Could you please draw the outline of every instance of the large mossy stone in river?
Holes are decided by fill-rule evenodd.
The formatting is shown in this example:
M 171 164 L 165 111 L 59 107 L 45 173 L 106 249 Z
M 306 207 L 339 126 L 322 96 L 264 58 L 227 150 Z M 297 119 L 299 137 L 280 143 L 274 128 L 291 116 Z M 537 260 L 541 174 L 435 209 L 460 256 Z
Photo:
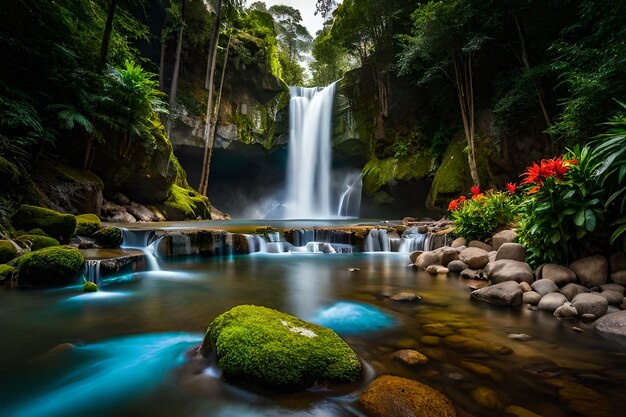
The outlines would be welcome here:
M 299 319 L 293 316 L 268 308 L 249 305 L 240 305 L 217 317 L 209 326 L 203 342 L 203 353 L 207 356 L 212 352 L 216 354 L 217 364 L 228 380 L 263 389 L 282 391 L 294 391 L 308 388 L 318 381 L 328 381 L 334 383 L 348 383 L 356 381 L 360 377 L 361 365 L 357 356 L 347 344 L 332 330 Z
M 10 261 L 15 258 L 17 254 L 17 250 L 13 244 L 7 240 L 0 240 L 0 265 Z
M 101 222 L 98 216 L 94 214 L 84 214 L 76 216 L 77 223 L 75 233 L 76 236 L 90 237 L 96 232 L 102 228 Z
M 35 206 L 27 205 L 22 205 L 11 217 L 11 223 L 16 230 L 28 230 L 37 228 L 42 230 L 50 236 L 62 242 L 67 242 L 72 236 L 76 228 L 76 216 L 69 214 L 64 214 L 53 210 Z
M 36 251 L 48 247 L 58 246 L 60 245 L 59 241 L 53 238 L 46 236 L 26 234 L 21 236 L 16 239 L 30 247 L 30 251 Z
M 156 205 L 159 210 L 164 214 L 168 221 L 177 221 L 203 219 L 210 219 L 210 206 L 207 198 L 201 195 L 191 188 L 186 188 L 173 184 L 168 191 L 168 198 L 162 203 Z
M 116 248 L 120 246 L 123 239 L 123 235 L 121 230 L 117 227 L 113 226 L 104 227 L 93 234 L 96 244 L 104 248 Z
M 60 286 L 74 283 L 82 272 L 84 263 L 84 258 L 82 253 L 77 249 L 65 246 L 43 248 L 45 249 L 27 253 L 23 255 L 18 259 L 17 266 L 19 270 L 18 281 L 21 285 L 44 286 Z

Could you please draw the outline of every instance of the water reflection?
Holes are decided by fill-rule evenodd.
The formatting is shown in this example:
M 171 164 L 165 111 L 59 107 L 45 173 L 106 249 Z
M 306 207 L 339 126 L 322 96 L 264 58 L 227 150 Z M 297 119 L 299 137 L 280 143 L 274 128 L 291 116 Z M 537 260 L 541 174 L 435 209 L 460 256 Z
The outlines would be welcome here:
M 319 309 L 315 315 L 309 321 L 332 329 L 341 335 L 364 334 L 375 332 L 392 327 L 397 323 L 397 319 L 391 315 L 384 312 L 378 308 L 367 304 L 351 302 L 339 302 L 332 305 L 325 307 Z

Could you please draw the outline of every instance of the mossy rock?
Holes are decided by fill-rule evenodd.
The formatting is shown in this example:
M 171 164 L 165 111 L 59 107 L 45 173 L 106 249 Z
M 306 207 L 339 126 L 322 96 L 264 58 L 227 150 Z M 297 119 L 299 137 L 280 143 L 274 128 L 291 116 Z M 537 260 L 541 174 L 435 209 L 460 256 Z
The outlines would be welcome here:
M 6 263 L 14 259 L 17 254 L 17 250 L 12 243 L 6 240 L 0 240 L 0 264 Z
M 18 240 L 28 246 L 29 246 L 31 251 L 36 251 L 44 248 L 56 246 L 60 245 L 59 241 L 53 238 L 45 236 L 26 234 L 21 236 L 16 240 Z
M 349 346 L 333 331 L 327 328 L 306 322 L 290 315 L 268 308 L 249 305 L 240 305 L 217 317 L 208 328 L 203 344 L 203 352 L 206 356 L 214 349 L 217 359 L 217 363 L 228 380 L 266 389 L 281 391 L 294 391 L 308 388 L 318 381 L 328 381 L 334 383 L 349 383 L 357 380 L 361 372 L 361 366 L 358 358 Z
M 210 219 L 210 206 L 207 198 L 201 195 L 191 188 L 186 188 L 173 184 L 170 189 L 168 199 L 158 206 L 168 220 L 180 221 L 185 220 Z
M 97 285 L 93 282 L 85 282 L 83 286 L 83 291 L 88 293 L 97 292 L 99 289 Z
M 22 205 L 11 217 L 11 224 L 17 229 L 29 230 L 35 228 L 41 229 L 48 235 L 64 243 L 69 241 L 73 234 L 76 228 L 76 218 L 74 215 L 61 213 L 54 210 L 28 205 Z
M 49 237 L 42 229 L 36 228 L 34 229 L 32 229 L 27 232 L 22 234 L 23 235 L 30 235 L 45 236 Z
M 368 161 L 363 170 L 363 183 L 365 190 L 369 193 L 375 193 L 384 186 L 396 180 L 404 181 L 417 180 L 421 179 L 429 175 L 432 162 L 432 157 L 425 154 L 416 154 L 416 155 L 404 158 L 396 159 L 391 157 L 382 159 L 374 158 Z
M 17 269 L 11 266 L 3 264 L 0 264 L 0 283 L 2 283 L 10 279 L 17 270 Z
M 99 230 L 92 235 L 95 240 L 97 245 L 106 248 L 115 248 L 120 246 L 123 239 L 123 235 L 121 230 L 117 227 L 113 226 L 108 226 L 110 227 L 105 227 Z
M 17 267 L 19 270 L 18 281 L 21 285 L 44 286 L 60 286 L 75 283 L 83 271 L 84 259 L 82 252 L 77 249 L 65 246 L 49 247 L 22 255 L 17 262 Z
M 102 228 L 101 222 L 98 216 L 94 214 L 84 214 L 76 216 L 77 223 L 75 233 L 76 236 L 90 237 L 96 232 Z

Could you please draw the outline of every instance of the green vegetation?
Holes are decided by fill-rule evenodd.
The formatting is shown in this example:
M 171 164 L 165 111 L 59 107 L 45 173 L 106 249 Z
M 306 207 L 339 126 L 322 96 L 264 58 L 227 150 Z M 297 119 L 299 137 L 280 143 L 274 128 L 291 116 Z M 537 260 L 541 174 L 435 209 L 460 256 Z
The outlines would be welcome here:
M 162 210 L 168 219 L 177 220 L 195 220 L 199 218 L 206 218 L 210 216 L 209 208 L 207 199 L 191 188 L 186 188 L 173 184 L 169 191 L 170 193 L 168 199 L 163 203 Z
M 117 227 L 113 226 L 109 226 L 101 229 L 94 233 L 92 236 L 95 240 L 97 245 L 106 248 L 114 248 L 119 247 L 122 242 L 123 238 L 122 231 Z
M 361 366 L 357 356 L 339 336 L 331 330 L 301 320 L 295 317 L 268 308 L 246 305 L 242 305 L 234 308 L 216 318 L 208 328 L 203 344 L 205 355 L 214 347 L 218 365 L 229 379 L 240 382 L 257 384 L 258 388 L 267 388 L 286 391 L 300 390 L 311 386 L 317 381 L 327 380 L 334 383 L 347 383 L 355 381 L 360 376 Z
M 58 286 L 72 284 L 78 279 L 83 269 L 84 262 L 84 258 L 81 252 L 77 249 L 69 247 L 49 247 L 36 251 L 27 253 L 21 256 L 17 262 L 17 267 L 19 271 L 18 280 L 20 285 L 43 286 Z
M 76 228 L 76 217 L 70 214 L 63 214 L 53 210 L 29 205 L 22 205 L 10 218 L 12 224 L 15 229 L 27 230 L 37 228 L 41 229 L 48 235 L 62 242 L 67 242 L 73 235 Z
M 9 265 L 1 264 L 0 265 L 0 283 L 2 283 L 6 282 L 6 280 L 11 278 L 17 270 L 17 269 Z
M 18 237 L 16 240 L 22 243 L 32 251 L 40 250 L 47 247 L 58 246 L 60 245 L 59 241 L 55 239 L 48 236 L 34 235 L 29 234 L 25 234 Z
M 93 282 L 85 282 L 83 285 L 83 291 L 89 293 L 97 292 L 99 289 L 97 285 Z
M 75 235 L 79 236 L 90 237 L 96 232 L 102 228 L 102 225 L 99 218 L 94 214 L 84 214 L 76 216 L 77 223 L 76 226 Z
M 13 244 L 7 240 L 0 240 L 0 264 L 4 264 L 10 261 L 15 258 L 17 254 L 17 250 Z

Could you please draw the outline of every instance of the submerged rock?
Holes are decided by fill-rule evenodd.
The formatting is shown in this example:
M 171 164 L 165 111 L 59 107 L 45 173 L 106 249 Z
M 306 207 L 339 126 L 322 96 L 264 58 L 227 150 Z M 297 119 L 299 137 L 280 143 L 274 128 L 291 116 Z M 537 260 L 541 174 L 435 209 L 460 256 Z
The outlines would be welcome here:
M 269 308 L 241 304 L 216 318 L 208 328 L 202 346 L 202 352 L 206 356 L 213 352 L 216 356 L 217 364 L 228 380 L 254 385 L 261 388 L 284 391 L 294 391 L 308 388 L 318 381 L 326 380 L 335 383 L 350 383 L 358 379 L 361 372 L 361 366 L 357 356 L 347 344 L 332 330 L 304 321 L 292 316 Z
M 471 392 L 471 396 L 474 401 L 480 406 L 487 409 L 498 410 L 504 408 L 502 403 L 495 392 L 491 389 L 483 386 L 475 389 Z
M 451 401 L 443 394 L 432 388 L 419 382 L 395 376 L 386 375 L 378 378 L 370 384 L 360 398 L 360 402 L 368 414 L 375 417 L 404 417 L 408 416 L 419 417 L 455 417 L 456 413 Z
M 416 302 L 421 301 L 421 297 L 416 293 L 411 291 L 403 291 L 398 293 L 397 293 L 390 297 L 391 299 L 395 301 L 410 302 Z
M 415 350 L 409 349 L 404 349 L 394 353 L 393 356 L 394 359 L 403 363 L 409 366 L 413 366 L 427 363 L 428 359 L 426 356 Z

